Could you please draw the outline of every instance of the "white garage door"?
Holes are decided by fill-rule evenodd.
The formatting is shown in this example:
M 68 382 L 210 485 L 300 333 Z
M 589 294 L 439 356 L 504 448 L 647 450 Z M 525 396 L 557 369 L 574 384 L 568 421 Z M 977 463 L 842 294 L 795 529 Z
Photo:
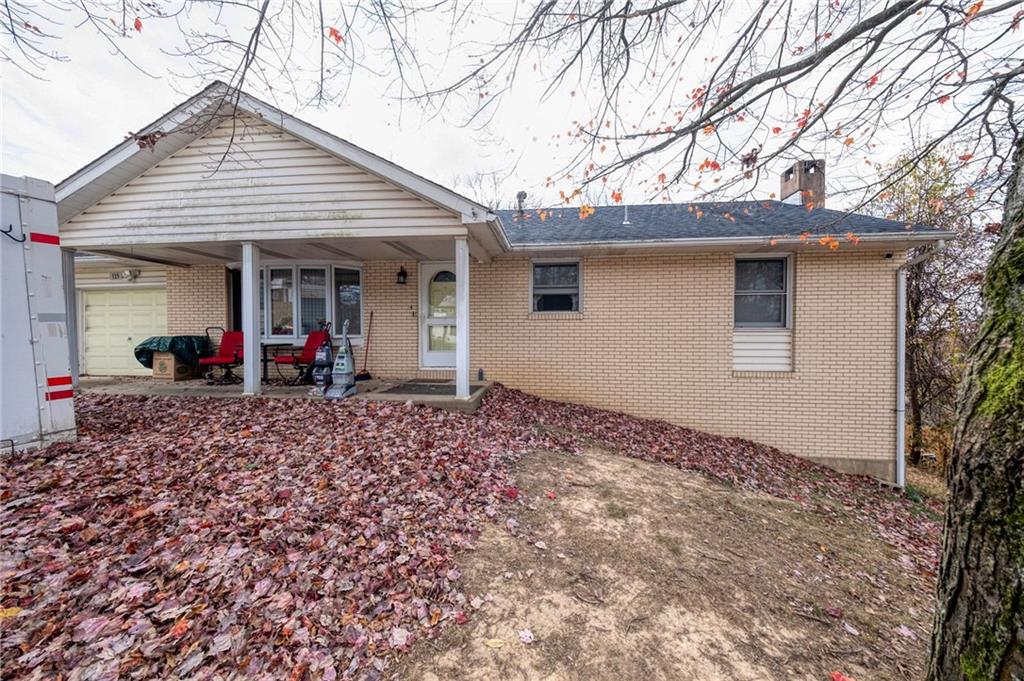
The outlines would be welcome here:
M 150 371 L 137 362 L 133 352 L 136 345 L 151 336 L 166 334 L 166 290 L 156 288 L 127 290 L 117 289 L 84 291 L 83 300 L 83 356 L 84 362 L 83 373 L 91 375 L 149 375 Z

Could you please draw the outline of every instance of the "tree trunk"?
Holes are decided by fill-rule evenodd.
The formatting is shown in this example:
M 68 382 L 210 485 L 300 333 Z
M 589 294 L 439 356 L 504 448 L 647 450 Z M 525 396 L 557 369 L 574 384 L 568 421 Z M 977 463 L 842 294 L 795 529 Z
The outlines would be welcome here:
M 919 337 L 921 312 L 923 297 L 921 293 L 921 280 L 924 263 L 922 262 L 909 268 L 907 274 L 906 341 L 906 381 L 909 412 L 910 430 L 908 460 L 910 464 L 917 465 L 921 463 L 923 445 L 921 395 L 924 381 L 923 368 L 927 363 L 921 362 L 922 344 Z
M 910 437 L 908 457 L 909 464 L 916 465 L 921 463 L 923 448 L 924 444 L 923 437 L 923 417 L 920 402 L 920 388 L 916 385 L 911 385 L 909 391 L 910 419 Z
M 1024 460 L 1024 138 L 1018 142 L 1007 195 L 1001 236 L 987 270 L 984 291 L 986 309 L 979 335 L 969 353 L 967 372 L 959 393 L 953 453 L 946 473 L 949 490 L 928 678 L 932 681 L 959 679 L 994 681 L 1024 680 Z

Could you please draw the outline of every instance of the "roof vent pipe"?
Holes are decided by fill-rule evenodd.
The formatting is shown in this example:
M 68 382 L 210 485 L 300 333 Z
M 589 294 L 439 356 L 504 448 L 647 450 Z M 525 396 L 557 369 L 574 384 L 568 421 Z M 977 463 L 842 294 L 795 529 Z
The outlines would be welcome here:
M 628 209 L 628 205 L 624 205 L 624 217 L 622 223 L 622 225 L 629 225 L 631 224 L 629 220 Z
M 525 201 L 527 197 L 526 191 L 520 190 L 516 195 L 517 206 L 517 210 L 521 216 L 524 212 L 525 208 Z

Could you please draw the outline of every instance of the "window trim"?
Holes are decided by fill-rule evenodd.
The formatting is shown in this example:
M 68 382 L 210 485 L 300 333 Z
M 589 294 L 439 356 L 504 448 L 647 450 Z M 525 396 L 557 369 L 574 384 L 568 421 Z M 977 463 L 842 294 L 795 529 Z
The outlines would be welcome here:
M 361 345 L 363 341 L 362 331 L 365 327 L 365 283 L 364 270 L 361 263 L 313 261 L 303 261 L 283 263 L 272 261 L 261 263 L 260 270 L 263 274 L 263 290 L 265 304 L 263 326 L 261 330 L 261 339 L 272 340 L 293 340 L 297 343 L 304 342 L 308 334 L 301 334 L 300 305 L 298 287 L 299 283 L 298 278 L 300 269 L 320 269 L 325 271 L 327 279 L 326 284 L 326 316 L 332 323 L 332 339 L 341 340 L 340 329 L 333 329 L 335 307 L 334 294 L 334 273 L 336 269 L 355 271 L 359 274 L 360 295 L 359 308 L 360 334 L 349 334 L 349 339 L 353 345 Z M 271 334 L 271 316 L 269 312 L 270 290 L 270 269 L 292 271 L 293 310 L 293 331 L 292 335 L 282 334 Z
M 583 263 L 581 258 L 566 258 L 534 258 L 530 260 L 529 279 L 528 312 L 532 315 L 554 316 L 563 315 L 581 315 L 584 310 L 584 282 Z M 534 309 L 534 269 L 536 265 L 577 265 L 577 287 L 578 309 L 566 311 L 539 311 Z
M 793 299 L 794 259 L 792 253 L 770 253 L 736 253 L 733 259 L 732 314 L 732 324 L 734 331 L 743 332 L 756 332 L 786 331 L 793 329 Z M 784 288 L 782 292 L 766 292 L 762 295 L 785 295 L 784 305 L 785 323 L 780 326 L 762 326 L 737 324 L 735 316 L 737 288 L 736 283 L 736 263 L 740 260 L 779 260 L 784 261 Z M 756 292 L 748 295 L 760 295 Z
M 325 265 L 298 265 L 296 268 L 296 275 L 295 279 L 296 285 L 295 303 L 297 312 L 295 316 L 296 321 L 295 328 L 296 336 L 305 338 L 308 334 L 301 334 L 303 309 L 302 309 L 301 280 L 301 275 L 303 270 L 311 270 L 323 272 L 324 276 L 324 293 L 325 297 L 324 314 L 327 321 L 333 321 L 333 317 L 329 316 L 332 311 L 332 307 L 331 300 L 333 292 L 333 268 Z
M 296 266 L 268 265 L 262 269 L 266 270 L 265 279 L 265 325 L 263 330 L 263 337 L 270 339 L 296 339 L 299 326 L 297 318 L 298 306 L 296 287 Z M 291 271 L 292 311 L 292 322 L 293 332 L 289 334 L 271 334 L 272 324 L 272 313 L 271 282 L 272 278 L 271 270 L 287 270 Z
M 328 303 L 327 312 L 332 325 L 332 338 L 341 339 L 341 328 L 335 329 L 334 325 L 335 319 L 335 303 L 336 299 L 335 282 L 335 271 L 339 269 L 358 272 L 360 293 L 359 302 L 359 318 L 360 334 L 349 334 L 349 340 L 355 345 L 362 344 L 365 320 L 364 316 L 365 298 L 365 286 L 363 268 L 359 266 L 344 264 L 332 264 L 327 266 L 328 272 Z

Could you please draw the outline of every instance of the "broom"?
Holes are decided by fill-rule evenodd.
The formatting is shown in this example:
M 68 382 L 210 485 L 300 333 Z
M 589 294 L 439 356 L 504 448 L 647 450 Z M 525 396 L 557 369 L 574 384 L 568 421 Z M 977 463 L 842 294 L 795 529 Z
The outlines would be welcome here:
M 370 346 L 370 341 L 372 330 L 373 314 L 373 310 L 371 310 L 369 318 L 368 328 L 366 338 L 366 346 L 364 350 L 364 360 L 362 370 L 354 376 L 356 381 L 362 381 L 369 380 L 373 377 L 371 375 L 367 370 L 367 365 Z

